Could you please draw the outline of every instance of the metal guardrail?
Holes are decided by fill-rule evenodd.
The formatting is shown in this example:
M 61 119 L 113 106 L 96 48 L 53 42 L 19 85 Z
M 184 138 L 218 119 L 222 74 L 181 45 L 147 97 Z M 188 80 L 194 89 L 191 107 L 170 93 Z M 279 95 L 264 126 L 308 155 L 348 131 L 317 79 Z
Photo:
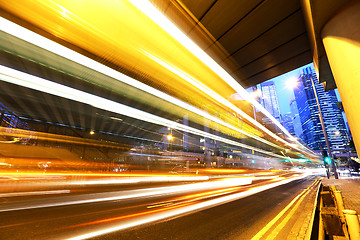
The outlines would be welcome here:
M 340 191 L 336 190 L 335 186 L 323 186 L 322 183 L 319 188 L 315 212 L 311 237 L 311 240 L 319 239 L 317 240 L 333 239 L 337 237 L 339 239 L 360 240 L 360 229 L 359 218 L 356 211 L 352 210 L 344 209 L 344 205 L 342 196 Z

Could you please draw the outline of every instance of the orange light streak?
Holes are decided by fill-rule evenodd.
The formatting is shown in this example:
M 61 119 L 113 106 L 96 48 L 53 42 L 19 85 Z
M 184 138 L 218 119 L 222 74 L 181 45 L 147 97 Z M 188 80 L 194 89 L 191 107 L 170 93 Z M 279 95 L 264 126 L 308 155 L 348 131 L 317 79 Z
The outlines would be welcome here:
M 242 173 L 250 171 L 251 170 L 239 169 L 206 169 L 202 170 L 202 172 L 217 173 Z
M 211 191 L 200 193 L 185 195 L 186 196 L 179 198 L 183 200 L 187 199 L 196 198 L 200 198 L 206 196 L 211 196 L 211 197 L 230 192 L 232 192 L 241 188 L 243 187 L 232 187 L 230 188 L 217 190 Z
M 91 225 L 105 223 L 115 221 L 132 218 L 140 216 L 143 216 L 151 214 L 165 211 L 177 208 L 180 208 L 189 205 L 193 203 L 182 203 L 184 204 L 180 204 L 172 206 L 171 206 L 164 208 L 157 209 L 143 212 L 131 214 L 123 216 L 116 217 L 104 219 L 86 223 L 70 226 L 73 228 Z

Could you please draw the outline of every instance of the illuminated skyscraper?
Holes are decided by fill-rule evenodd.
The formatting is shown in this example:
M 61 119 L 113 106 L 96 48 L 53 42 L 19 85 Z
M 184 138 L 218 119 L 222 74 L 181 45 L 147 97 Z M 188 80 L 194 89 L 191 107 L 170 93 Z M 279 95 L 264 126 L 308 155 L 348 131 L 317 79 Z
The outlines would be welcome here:
M 287 113 L 282 115 L 282 124 L 288 131 L 291 135 L 295 136 L 295 133 L 293 121 L 293 117 L 292 117 L 291 113 Z
M 299 138 L 304 141 L 303 131 L 299 114 L 297 104 L 295 99 L 291 99 L 290 102 L 290 106 L 291 114 L 293 122 L 294 129 L 295 135 Z
M 260 84 L 262 98 L 261 96 L 261 103 L 264 107 L 277 121 L 281 122 L 281 116 L 278 98 L 276 90 L 276 87 L 273 81 L 268 81 Z M 282 134 L 282 132 L 269 118 L 265 117 L 261 119 L 264 126 L 265 126 L 272 131 L 277 133 L 278 134 Z
M 312 150 L 327 150 L 327 148 L 324 136 L 319 117 L 319 111 L 312 85 L 312 81 L 313 81 L 319 101 L 320 106 L 323 117 L 331 151 L 335 152 L 345 148 L 347 141 L 346 128 L 341 112 L 338 108 L 337 103 L 337 98 L 334 90 L 332 90 L 325 92 L 323 85 L 319 83 L 315 72 L 313 68 L 308 67 L 303 69 L 298 80 L 298 86 L 294 89 L 294 93 L 303 131 L 303 140 Z
M 260 84 L 262 95 L 262 103 L 265 109 L 276 119 L 280 122 L 281 120 L 281 116 L 279 102 L 277 94 L 276 87 L 273 81 L 268 81 Z

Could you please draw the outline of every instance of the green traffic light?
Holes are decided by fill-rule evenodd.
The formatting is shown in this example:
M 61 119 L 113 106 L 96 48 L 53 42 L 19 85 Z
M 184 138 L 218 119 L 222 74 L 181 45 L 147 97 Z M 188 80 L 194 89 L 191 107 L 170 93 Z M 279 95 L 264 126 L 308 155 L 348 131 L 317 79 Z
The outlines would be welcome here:
M 331 162 L 331 158 L 329 157 L 325 157 L 324 160 L 327 164 L 330 164 Z

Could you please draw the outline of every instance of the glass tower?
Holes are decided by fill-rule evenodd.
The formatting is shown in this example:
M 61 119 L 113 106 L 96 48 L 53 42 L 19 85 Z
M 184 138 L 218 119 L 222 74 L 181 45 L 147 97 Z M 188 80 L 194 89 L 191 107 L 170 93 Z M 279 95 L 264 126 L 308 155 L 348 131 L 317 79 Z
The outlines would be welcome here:
M 299 114 L 297 104 L 295 99 L 291 99 L 290 102 L 290 106 L 291 114 L 293 121 L 293 123 L 295 135 L 303 141 L 304 141 L 304 136 L 303 131 Z
M 282 124 L 288 131 L 291 135 L 296 136 L 294 127 L 293 118 L 291 114 L 292 113 L 285 113 L 287 114 L 283 114 L 282 119 Z
M 262 95 L 263 102 L 262 102 L 265 109 L 276 119 L 280 122 L 281 122 L 281 116 L 279 102 L 276 90 L 276 87 L 273 81 L 268 81 L 260 84 Z
M 314 68 L 308 67 L 303 69 L 298 79 L 298 86 L 294 89 L 294 93 L 297 106 L 303 131 L 303 140 L 311 149 L 320 151 L 321 150 L 327 150 L 325 139 L 319 117 L 319 112 L 312 84 L 313 81 L 315 88 L 318 98 L 328 138 L 331 151 L 334 152 L 345 149 L 347 141 L 346 128 L 341 112 L 337 105 L 337 98 L 334 90 L 332 90 L 325 92 L 324 87 L 319 83 Z

